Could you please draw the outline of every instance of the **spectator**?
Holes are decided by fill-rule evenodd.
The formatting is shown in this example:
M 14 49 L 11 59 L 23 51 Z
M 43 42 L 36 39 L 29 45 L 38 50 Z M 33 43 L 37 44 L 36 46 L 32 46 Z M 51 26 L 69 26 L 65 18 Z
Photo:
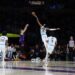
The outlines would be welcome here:
M 30 48 L 29 57 L 29 59 L 34 59 L 35 58 L 34 53 L 34 49 L 32 48 Z
M 35 58 L 40 57 L 40 49 L 38 44 L 36 44 L 34 50 L 35 48 Z
M 73 52 L 75 44 L 75 42 L 73 36 L 70 36 L 70 39 L 67 45 L 67 50 L 69 50 L 69 58 L 72 62 L 73 58 Z
M 14 59 L 14 54 L 15 56 L 16 49 L 12 43 L 8 48 L 7 53 L 7 58 L 11 60 Z

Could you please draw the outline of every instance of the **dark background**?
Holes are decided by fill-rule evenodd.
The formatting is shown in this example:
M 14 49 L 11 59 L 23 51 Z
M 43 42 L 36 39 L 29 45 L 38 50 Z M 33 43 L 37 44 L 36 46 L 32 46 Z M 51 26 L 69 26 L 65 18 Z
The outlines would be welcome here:
M 65 42 L 66 44 L 66 42 L 69 38 L 70 35 L 73 35 L 75 38 L 75 0 L 39 0 L 41 1 L 45 1 L 45 4 L 43 5 L 38 6 L 37 4 L 37 6 L 33 5 L 31 5 L 27 2 L 30 0 L 0 0 L 0 32 L 1 32 L 5 30 L 8 32 L 14 33 L 18 33 L 19 34 L 21 28 L 25 26 L 26 23 L 29 23 L 30 25 L 28 30 L 26 34 L 27 36 L 28 42 L 30 39 L 30 42 L 34 42 L 32 41 L 33 39 L 35 43 L 37 39 L 38 41 L 40 37 L 39 26 L 38 27 L 37 23 L 35 19 L 31 14 L 32 11 L 35 11 L 37 14 L 39 18 L 43 25 L 44 22 L 45 24 L 46 22 L 46 27 L 52 27 L 50 28 L 57 27 L 61 28 L 61 30 L 60 31 L 56 31 L 55 34 L 55 35 L 58 39 L 59 42 L 63 43 Z M 49 32 L 47 33 L 50 35 L 52 35 Z M 18 37 L 17 39 L 19 39 Z

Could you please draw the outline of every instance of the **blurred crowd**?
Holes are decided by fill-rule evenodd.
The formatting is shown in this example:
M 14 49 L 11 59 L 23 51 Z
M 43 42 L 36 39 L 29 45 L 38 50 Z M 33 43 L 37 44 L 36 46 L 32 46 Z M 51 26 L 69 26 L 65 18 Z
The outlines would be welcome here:
M 33 47 L 28 48 L 29 50 L 28 51 L 23 47 L 19 48 L 21 47 L 17 46 L 15 47 L 12 43 L 12 45 L 8 47 L 8 49 L 6 53 L 6 58 L 9 60 L 29 60 L 38 58 L 43 59 L 45 56 L 46 52 L 44 47 L 42 47 L 40 48 L 38 44 Z M 71 51 L 70 52 L 67 48 L 67 46 L 63 45 L 64 46 L 58 45 L 51 55 L 50 56 L 50 60 L 63 60 L 61 61 L 68 60 L 75 60 L 75 49 L 74 49 Z
M 46 50 L 44 46 L 42 44 L 42 46 L 38 44 L 36 44 L 33 46 L 29 47 L 25 47 L 24 43 L 23 45 L 22 43 L 19 47 L 19 45 L 10 44 L 8 47 L 7 51 L 6 52 L 6 60 L 37 60 L 38 59 L 43 60 L 46 54 Z M 56 45 L 55 49 L 52 54 L 51 54 L 49 58 L 51 59 L 49 60 L 62 61 L 66 61 L 64 60 L 70 61 L 74 61 L 75 59 L 75 46 L 73 38 L 73 36 L 71 36 L 70 39 L 67 44 L 62 45 L 58 44 Z M 0 55 L 1 57 L 1 53 Z

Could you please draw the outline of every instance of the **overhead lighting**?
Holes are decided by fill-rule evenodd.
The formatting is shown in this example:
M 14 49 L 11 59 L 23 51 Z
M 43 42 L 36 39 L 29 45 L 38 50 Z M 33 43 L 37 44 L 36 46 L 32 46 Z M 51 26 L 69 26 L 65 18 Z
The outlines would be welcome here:
M 29 4 L 34 5 L 44 5 L 46 3 L 43 1 L 38 1 L 40 0 L 36 1 L 32 0 L 34 1 L 29 1 Z

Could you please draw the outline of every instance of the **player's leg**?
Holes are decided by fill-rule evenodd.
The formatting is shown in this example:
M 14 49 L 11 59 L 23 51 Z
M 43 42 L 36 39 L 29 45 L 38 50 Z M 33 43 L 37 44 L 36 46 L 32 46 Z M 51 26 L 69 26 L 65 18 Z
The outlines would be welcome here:
M 5 58 L 5 51 L 3 51 L 3 58 L 2 56 L 4 62 Z
M 48 63 L 48 59 L 49 55 L 47 51 L 46 50 L 45 62 L 46 63 Z
M 2 65 L 4 68 L 5 64 L 5 46 L 3 44 L 2 49 Z
M 51 46 L 49 45 L 47 50 L 50 56 L 53 52 L 55 47 L 56 46 Z M 51 57 L 48 59 L 51 60 Z
M 44 65 L 44 66 L 48 66 L 48 61 L 49 53 L 47 51 L 46 54 L 44 61 L 43 59 Z
M 46 55 L 43 61 L 45 66 L 49 65 L 48 64 L 48 59 L 49 55 L 48 50 L 48 44 L 45 40 L 44 43 L 44 44 L 46 51 Z
M 2 49 L 3 55 L 3 62 L 6 58 L 6 55 L 7 47 L 4 45 Z
M 4 62 L 5 58 L 5 48 L 2 49 L 3 54 L 3 58 L 2 56 Z

